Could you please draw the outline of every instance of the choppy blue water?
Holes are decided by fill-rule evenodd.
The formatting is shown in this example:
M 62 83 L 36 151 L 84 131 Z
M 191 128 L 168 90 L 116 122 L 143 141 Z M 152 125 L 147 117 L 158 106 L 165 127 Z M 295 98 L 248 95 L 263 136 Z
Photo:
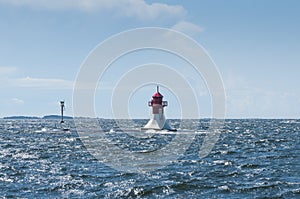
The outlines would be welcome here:
M 68 133 L 57 128 L 58 121 L 52 120 L 0 120 L 0 196 L 6 198 L 95 198 L 118 198 L 122 197 L 131 198 L 264 198 L 300 198 L 300 120 L 253 120 L 226 120 L 220 138 L 208 156 L 200 159 L 198 152 L 205 134 L 199 134 L 184 155 L 167 166 L 154 171 L 135 173 L 122 172 L 109 167 L 100 162 L 89 153 L 83 144 L 74 126 L 70 121 L 71 129 Z M 162 147 L 174 138 L 174 134 L 155 136 L 148 138 L 126 138 L 126 134 L 109 130 L 117 127 L 111 120 L 102 120 L 107 131 L 107 137 L 121 148 L 130 145 L 131 150 L 143 150 L 148 147 L 152 150 Z M 191 130 L 205 131 L 209 125 L 208 120 L 192 120 Z M 135 120 L 137 126 L 145 124 L 147 120 Z M 178 126 L 179 120 L 171 120 L 172 125 Z M 121 122 L 126 125 L 126 121 Z

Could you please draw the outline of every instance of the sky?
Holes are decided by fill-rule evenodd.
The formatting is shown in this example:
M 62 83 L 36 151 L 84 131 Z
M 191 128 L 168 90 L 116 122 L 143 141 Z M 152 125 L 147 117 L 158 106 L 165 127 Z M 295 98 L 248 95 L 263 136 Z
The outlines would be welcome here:
M 157 1 L 131 0 L 54 0 L 50 1 L 30 0 L 0 0 L 0 117 L 16 115 L 41 116 L 52 114 L 59 114 L 59 100 L 65 100 L 67 115 L 73 115 L 73 87 L 81 66 L 95 47 L 107 39 L 121 32 L 136 28 L 151 27 L 171 28 L 186 34 L 202 46 L 216 65 L 222 79 L 226 96 L 226 118 L 299 118 L 300 114 L 300 63 L 299 59 L 300 49 L 300 2 L 296 0 L 277 1 L 267 0 L 260 1 L 256 0 L 202 0 L 196 1 L 188 0 L 184 1 L 170 0 Z M 189 66 L 177 57 L 164 52 L 147 50 L 122 56 L 106 73 L 102 83 L 106 85 L 105 89 L 97 89 L 95 96 L 95 110 L 97 117 L 112 118 L 113 114 L 111 98 L 115 84 L 120 80 L 123 74 L 134 66 L 150 63 L 158 63 L 174 65 L 174 69 L 181 71 L 192 86 L 204 92 L 196 93 L 200 117 L 210 117 L 212 108 L 210 91 L 206 87 L 204 80 L 194 81 L 193 72 L 188 70 Z M 147 104 L 156 88 L 156 84 L 146 84 L 141 86 L 133 92 L 130 99 L 124 99 L 124 103 L 116 106 L 128 106 L 128 113 L 131 118 L 149 118 L 149 108 Z M 181 102 L 177 95 L 166 85 L 162 85 L 160 90 L 170 105 L 165 109 L 168 118 L 182 118 Z M 122 65 L 128 66 L 120 69 Z

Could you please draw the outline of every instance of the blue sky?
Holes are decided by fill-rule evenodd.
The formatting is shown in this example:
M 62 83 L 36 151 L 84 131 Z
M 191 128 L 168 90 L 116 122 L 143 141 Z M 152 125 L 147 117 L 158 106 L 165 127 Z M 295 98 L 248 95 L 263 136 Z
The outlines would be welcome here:
M 112 35 L 132 28 L 153 27 L 173 28 L 190 36 L 204 47 L 216 64 L 223 79 L 226 95 L 226 118 L 300 118 L 300 92 L 299 85 L 300 63 L 299 59 L 300 47 L 300 2 L 296 0 L 278 1 L 265 0 L 261 1 L 240 0 L 196 1 L 180 1 L 102 0 L 71 1 L 67 0 L 40 1 L 36 0 L 0 0 L 0 87 L 1 91 L 0 106 L 0 117 L 12 115 L 34 115 L 59 114 L 59 100 L 64 99 L 66 103 L 66 113 L 72 116 L 72 94 L 73 84 L 81 65 L 93 48 Z M 149 109 L 146 105 L 154 91 L 155 87 L 148 86 L 134 94 L 129 103 L 129 111 L 132 117 L 147 118 L 149 114 Z M 110 107 L 100 105 L 109 103 L 109 91 L 105 91 L 96 95 L 96 112 L 99 117 L 112 117 Z M 167 115 L 172 118 L 180 118 L 176 95 L 163 88 L 162 91 L 169 104 Z M 199 99 L 201 117 L 209 117 L 211 108 L 208 92 L 204 90 Z M 129 56 L 124 63 L 148 63 L 152 59 L 136 61 L 137 56 Z M 167 59 L 174 59 L 170 56 L 164 56 L 151 53 L 150 57 L 157 62 L 160 58 Z M 118 78 L 112 78 L 111 82 L 115 82 Z M 117 68 L 111 73 L 117 73 Z M 106 79 L 109 83 L 109 74 Z

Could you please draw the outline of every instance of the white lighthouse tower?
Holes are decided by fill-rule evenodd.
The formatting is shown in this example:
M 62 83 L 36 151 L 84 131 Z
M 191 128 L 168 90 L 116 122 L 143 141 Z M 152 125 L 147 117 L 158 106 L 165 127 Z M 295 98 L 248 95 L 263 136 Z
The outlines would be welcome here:
M 164 114 L 164 107 L 168 105 L 168 103 L 167 101 L 163 101 L 163 95 L 159 92 L 159 88 L 157 85 L 157 92 L 152 96 L 152 100 L 148 102 L 148 106 L 151 106 L 152 108 L 152 112 L 151 117 L 147 124 L 141 129 L 143 130 L 147 130 L 151 129 L 156 130 L 163 130 L 176 131 L 176 129 L 173 129 L 166 120 Z

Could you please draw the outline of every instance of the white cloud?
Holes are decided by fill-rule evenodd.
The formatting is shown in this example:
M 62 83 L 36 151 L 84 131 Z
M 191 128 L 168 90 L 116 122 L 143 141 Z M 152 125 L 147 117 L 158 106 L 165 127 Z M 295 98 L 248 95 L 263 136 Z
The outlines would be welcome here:
M 257 88 L 244 88 L 246 89 L 235 90 L 231 90 L 227 91 L 226 96 L 227 94 L 226 104 L 227 110 L 226 110 L 228 118 L 295 118 L 299 117 L 299 111 L 294 107 L 298 107 L 300 102 L 298 100 L 297 96 L 300 96 L 300 93 L 287 93 L 280 91 L 272 91 L 264 90 Z
M 75 9 L 85 11 L 97 11 L 106 10 L 111 11 L 115 14 L 123 16 L 134 17 L 145 20 L 157 19 L 161 17 L 170 17 L 181 18 L 186 14 L 186 10 L 182 6 L 178 5 L 171 5 L 160 3 L 155 3 L 149 4 L 142 0 L 53 0 L 49 1 L 41 0 L 0 0 L 0 3 L 4 3 L 13 5 L 18 6 L 26 6 L 38 9 L 62 10 L 65 9 Z
M 10 75 L 16 72 L 17 72 L 17 68 L 13 67 L 0 67 L 0 76 L 3 76 L 1 77 L 5 76 Z
M 0 67 L 0 87 L 4 88 L 11 87 L 28 87 L 35 88 L 56 89 L 73 89 L 73 81 L 66 80 L 62 79 L 52 78 L 34 78 L 30 77 L 20 78 L 11 77 L 11 75 L 16 73 L 19 69 L 15 67 Z
M 16 98 L 12 98 L 11 101 L 13 104 L 18 105 L 23 105 L 24 103 L 24 101 L 20 99 Z
M 193 35 L 203 32 L 204 30 L 203 28 L 197 25 L 187 21 L 181 21 L 179 22 L 172 27 L 172 29 L 182 32 L 189 35 Z
M 72 89 L 73 87 L 73 81 L 70 81 L 61 79 L 39 78 L 35 78 L 27 77 L 25 78 L 16 79 L 13 81 L 13 85 L 20 87 L 42 88 L 49 89 Z

